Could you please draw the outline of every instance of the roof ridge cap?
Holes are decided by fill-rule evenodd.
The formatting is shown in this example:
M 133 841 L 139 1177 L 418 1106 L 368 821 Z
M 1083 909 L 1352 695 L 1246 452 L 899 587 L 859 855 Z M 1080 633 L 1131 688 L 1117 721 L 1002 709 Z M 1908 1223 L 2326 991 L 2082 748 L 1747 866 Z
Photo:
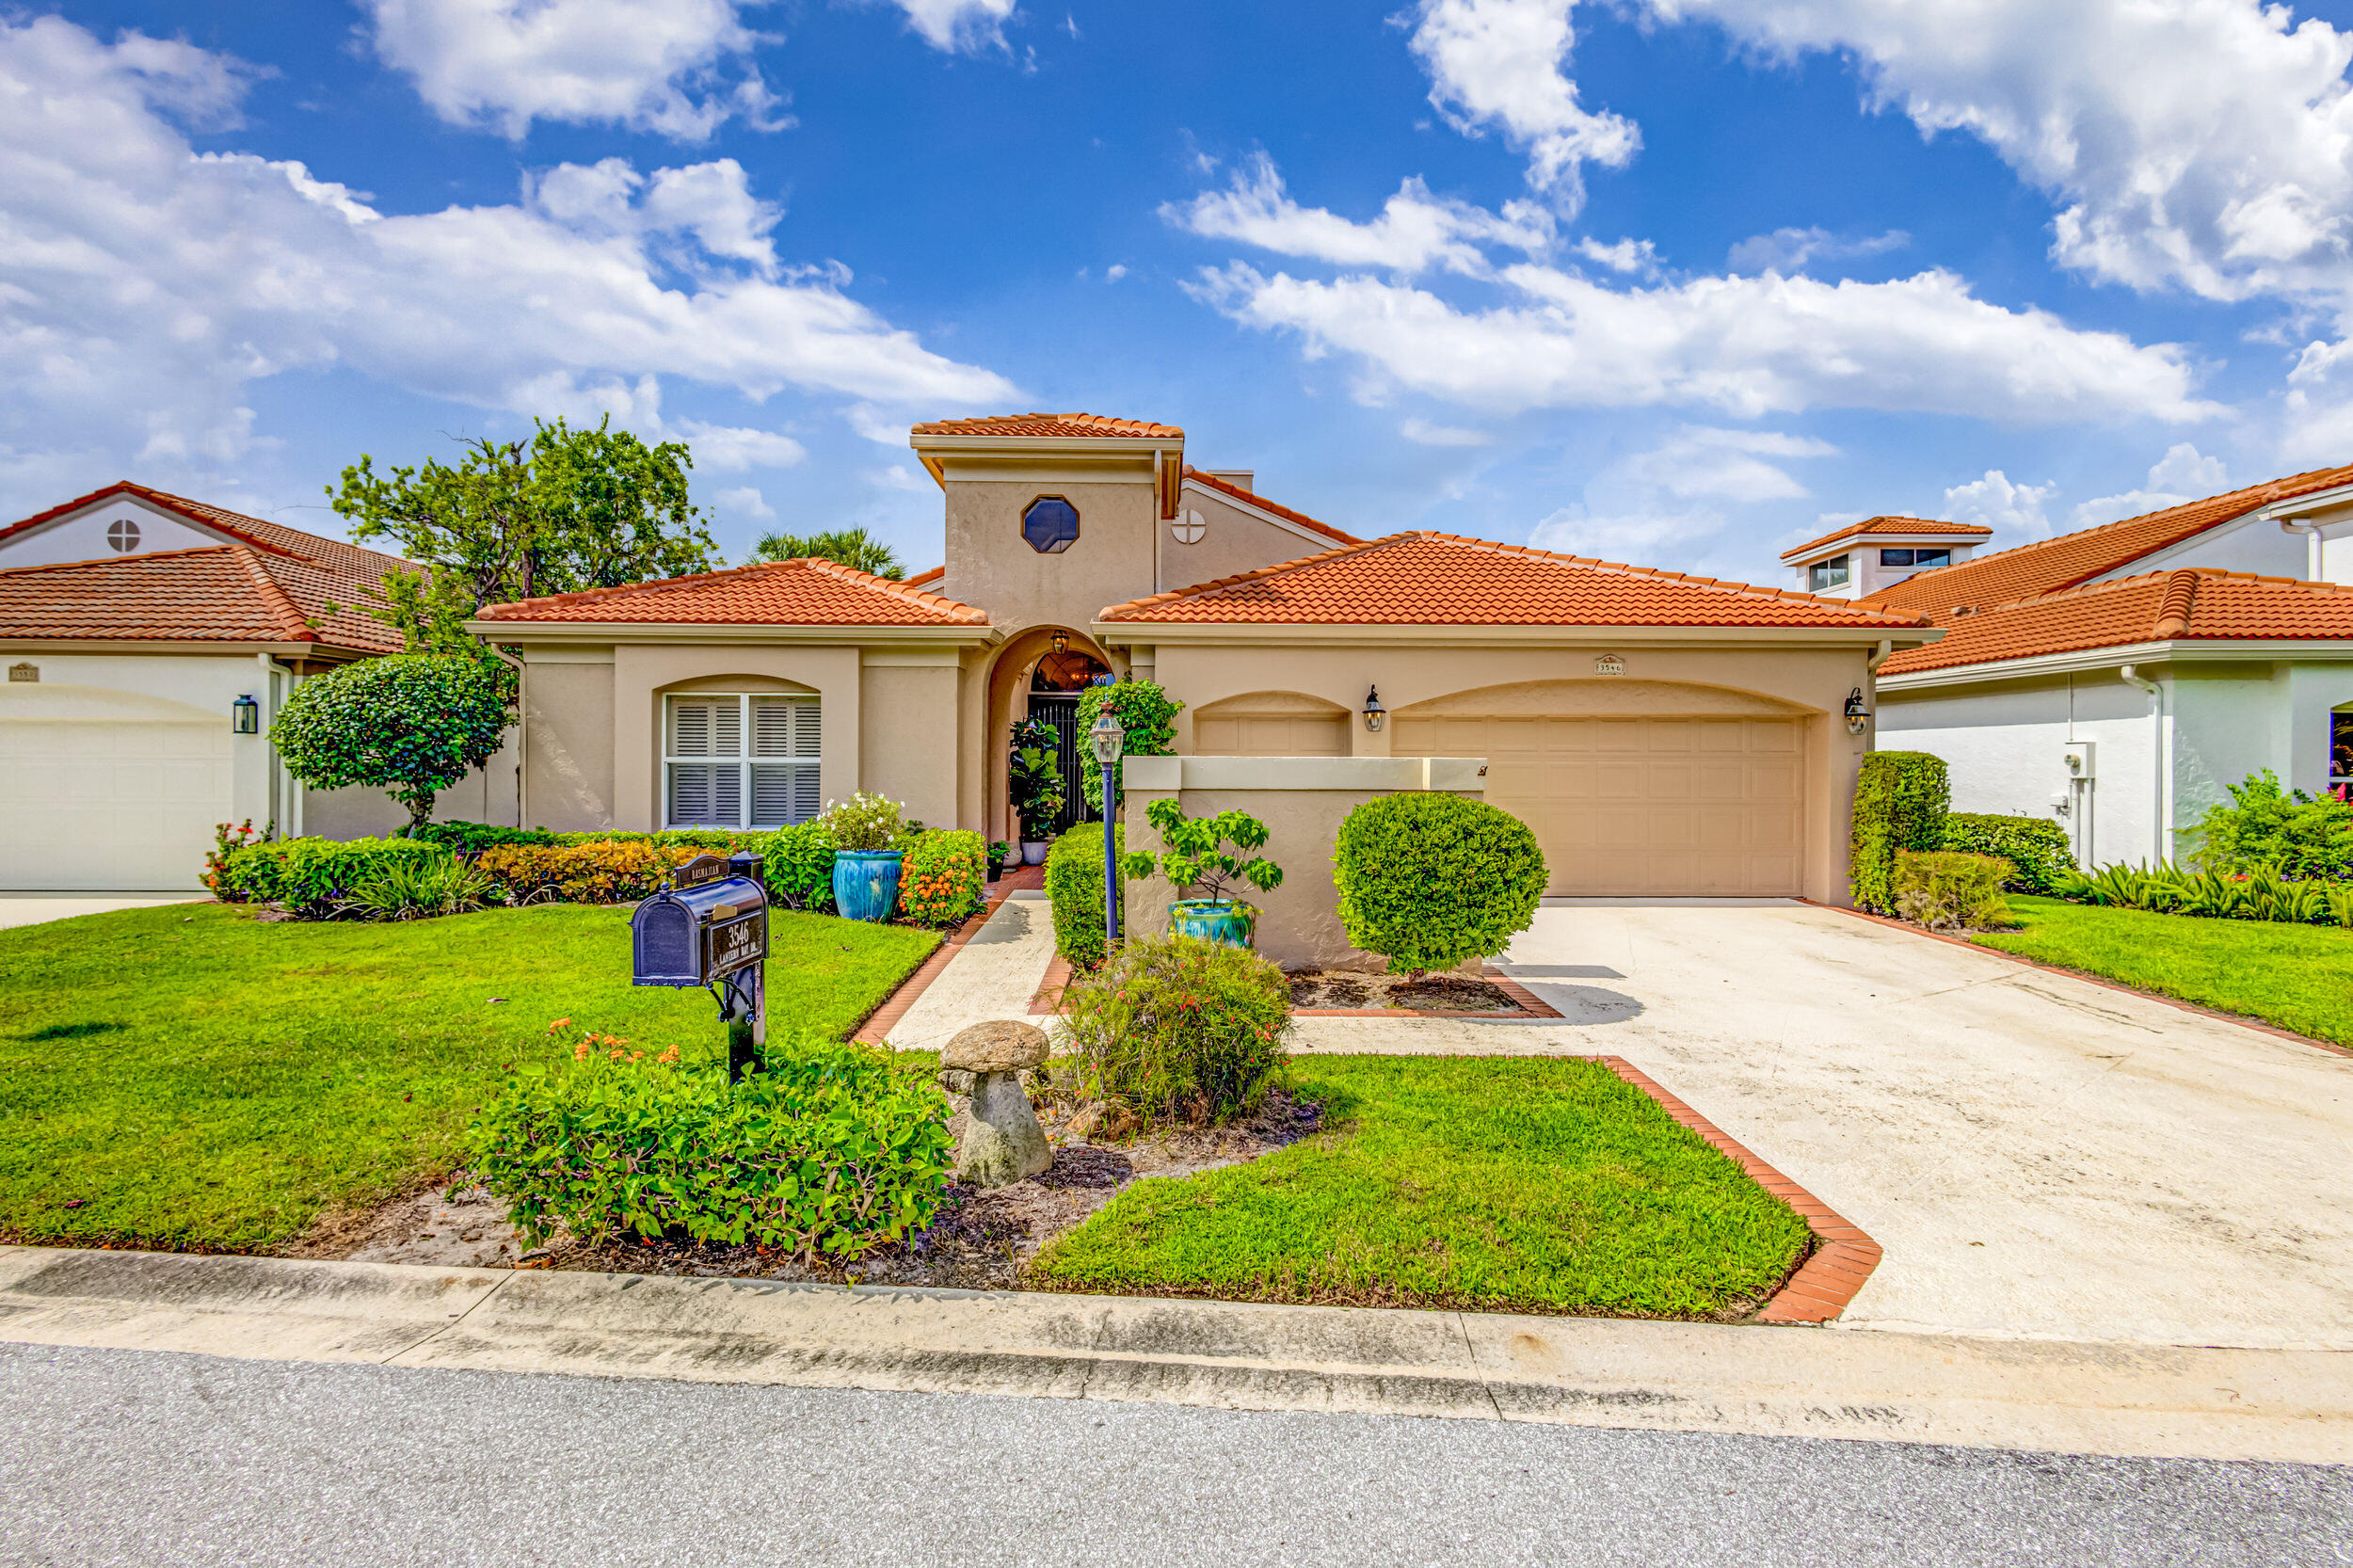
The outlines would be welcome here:
M 184 557 L 213 552 L 236 551 L 248 548 L 239 543 L 222 542 L 209 545 L 184 547 L 169 551 L 144 552 L 128 554 L 87 558 L 73 561 L 35 564 L 17 567 L 0 567 L 0 575 L 20 574 L 91 567 L 104 567 Z
M 2195 570 L 2181 568 L 2167 573 L 2151 634 L 2155 640 L 2169 640 L 2181 635 L 2187 631 L 2194 611 L 2199 574 Z
M 290 641 L 320 641 L 319 633 L 311 626 L 283 586 L 267 571 L 255 552 L 249 549 L 236 548 L 232 553 L 253 583 L 264 602 L 277 616 Z

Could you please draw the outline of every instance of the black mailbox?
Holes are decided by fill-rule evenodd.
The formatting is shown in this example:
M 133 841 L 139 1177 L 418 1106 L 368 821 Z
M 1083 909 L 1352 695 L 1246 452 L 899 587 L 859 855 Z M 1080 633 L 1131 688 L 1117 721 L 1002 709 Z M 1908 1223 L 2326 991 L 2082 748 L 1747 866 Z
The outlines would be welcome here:
M 732 863 L 704 855 L 680 868 L 671 887 L 638 903 L 632 915 L 633 984 L 687 987 L 708 986 L 738 971 L 757 967 L 767 953 L 767 899 L 760 878 L 758 856 L 738 856 Z

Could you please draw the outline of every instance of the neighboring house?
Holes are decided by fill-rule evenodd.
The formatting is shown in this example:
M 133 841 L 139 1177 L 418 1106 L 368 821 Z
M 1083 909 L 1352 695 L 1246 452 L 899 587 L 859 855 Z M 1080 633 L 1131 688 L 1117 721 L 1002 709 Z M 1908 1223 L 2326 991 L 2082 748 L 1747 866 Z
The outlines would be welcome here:
M 392 826 L 407 814 L 376 791 L 306 792 L 286 776 L 264 739 L 271 720 L 296 682 L 358 658 L 400 650 L 400 636 L 368 614 L 386 572 L 421 569 L 396 557 L 123 482 L 0 529 L 0 889 L 193 889 L 216 823 L 275 820 L 282 830 L 351 837 Z M 454 792 L 454 805 L 475 816 L 499 808 L 493 780 L 479 776 Z
M 2079 860 L 2090 865 L 2175 858 L 2186 846 L 2177 838 L 2245 776 L 2266 767 L 2290 785 L 2315 792 L 2353 785 L 2353 466 L 2309 472 L 1920 573 L 1860 600 L 1865 606 L 1925 613 L 1948 633 L 1940 643 L 1894 654 L 1880 669 L 1879 744 L 1937 753 L 1950 764 L 1955 808 L 2051 817 L 2066 824 Z
M 945 493 L 946 564 L 901 584 L 818 561 L 785 562 L 487 608 L 472 630 L 516 650 L 523 666 L 522 818 L 552 827 L 760 826 L 799 820 L 860 787 L 890 794 L 924 822 L 1014 837 L 1005 780 L 1009 727 L 1032 713 L 1066 727 L 1079 692 L 1099 675 L 1153 678 L 1183 703 L 1176 750 L 1201 756 L 1483 758 L 1485 797 L 1529 820 L 1545 847 L 1555 893 L 1804 895 L 1843 902 L 1849 799 L 1863 752 L 1875 662 L 1937 637 L 1918 615 L 1423 532 L 1364 540 L 1260 496 L 1249 472 L 1189 468 L 1180 428 L 1081 413 L 919 424 L 910 444 Z M 1330 842 L 1269 844 L 1297 869 L 1329 857 Z
M 1783 563 L 1793 569 L 1793 586 L 1800 591 L 1833 598 L 1856 600 L 1904 581 L 1916 572 L 1950 566 L 1970 559 L 1976 547 L 1991 536 L 1990 527 L 1891 516 L 1865 519 L 1782 554 Z

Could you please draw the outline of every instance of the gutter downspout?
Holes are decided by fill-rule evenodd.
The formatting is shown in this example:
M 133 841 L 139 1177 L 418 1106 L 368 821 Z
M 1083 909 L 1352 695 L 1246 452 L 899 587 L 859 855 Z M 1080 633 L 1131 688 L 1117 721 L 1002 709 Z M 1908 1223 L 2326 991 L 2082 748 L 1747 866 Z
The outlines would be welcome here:
M 517 797 L 515 827 L 522 828 L 526 814 L 526 804 L 528 740 L 527 728 L 528 702 L 527 697 L 528 664 L 519 656 L 511 656 L 504 650 L 486 644 L 492 655 L 516 671 L 518 685 L 517 718 L 517 757 L 515 764 Z
M 2323 520 L 2316 519 L 2297 519 L 2283 518 L 2279 520 L 2279 525 L 2284 533 L 2305 535 L 2308 544 L 2306 581 L 2322 582 L 2322 536 Z
M 2119 671 L 2121 679 L 2151 698 L 2153 766 L 2153 791 L 2152 867 L 2162 865 L 2168 861 L 2169 806 L 2168 799 L 2167 734 L 2163 686 L 2139 675 L 2136 664 L 2123 664 Z

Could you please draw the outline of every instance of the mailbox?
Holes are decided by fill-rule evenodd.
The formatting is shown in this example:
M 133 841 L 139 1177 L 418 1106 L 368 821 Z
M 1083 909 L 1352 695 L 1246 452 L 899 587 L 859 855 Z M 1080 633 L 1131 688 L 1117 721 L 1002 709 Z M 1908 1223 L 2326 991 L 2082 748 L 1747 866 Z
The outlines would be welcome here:
M 739 971 L 756 968 L 767 954 L 767 899 L 760 880 L 759 856 L 740 856 L 731 862 L 706 854 L 679 868 L 671 887 L 639 903 L 632 915 L 633 984 L 687 987 L 710 986 Z

